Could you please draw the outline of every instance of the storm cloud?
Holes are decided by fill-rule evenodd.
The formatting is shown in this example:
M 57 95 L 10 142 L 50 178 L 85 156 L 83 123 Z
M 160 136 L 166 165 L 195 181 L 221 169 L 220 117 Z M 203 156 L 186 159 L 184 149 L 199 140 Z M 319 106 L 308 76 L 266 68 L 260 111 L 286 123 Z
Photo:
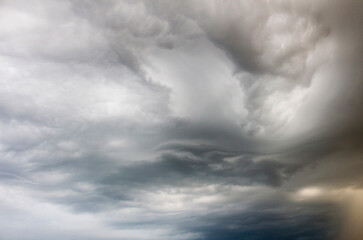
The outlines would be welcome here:
M 110 0 L 106 1 L 88 0 L 5 0 L 0 2 L 0 239 L 43 239 L 82 240 L 115 239 L 251 240 L 304 240 L 362 240 L 363 217 L 363 88 L 363 3 L 358 0 L 339 1 L 197 0 L 176 1 L 148 0 Z

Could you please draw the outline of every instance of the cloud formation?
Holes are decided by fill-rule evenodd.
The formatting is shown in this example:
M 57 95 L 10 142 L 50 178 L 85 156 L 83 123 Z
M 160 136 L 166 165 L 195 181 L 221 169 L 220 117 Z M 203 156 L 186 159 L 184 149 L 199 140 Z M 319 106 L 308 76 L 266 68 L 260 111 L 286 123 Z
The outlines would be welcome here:
M 0 2 L 0 209 L 0 239 L 75 239 L 85 240 L 108 239 L 181 239 L 185 240 L 212 239 L 317 239 L 358 240 L 363 237 L 361 230 L 362 195 L 363 103 L 362 43 L 363 6 L 359 0 L 337 1 L 252 1 L 190 0 L 184 1 L 136 0 L 84 1 L 6 0 Z

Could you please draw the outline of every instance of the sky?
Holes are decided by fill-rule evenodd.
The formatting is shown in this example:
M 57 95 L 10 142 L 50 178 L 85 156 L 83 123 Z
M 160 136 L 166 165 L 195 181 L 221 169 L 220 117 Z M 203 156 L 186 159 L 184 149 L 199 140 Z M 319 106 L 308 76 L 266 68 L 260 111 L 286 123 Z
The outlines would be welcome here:
M 363 240 L 363 67 L 363 2 L 358 0 L 106 0 L 1 0 L 0 5 L 0 239 L 7 240 L 330 240 Z

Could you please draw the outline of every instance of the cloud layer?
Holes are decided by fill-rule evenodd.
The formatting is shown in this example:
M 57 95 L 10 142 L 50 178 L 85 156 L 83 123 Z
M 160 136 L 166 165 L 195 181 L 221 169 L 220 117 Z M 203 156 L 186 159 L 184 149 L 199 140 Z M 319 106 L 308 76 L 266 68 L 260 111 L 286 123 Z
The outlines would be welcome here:
M 0 223 L 0 239 L 78 239 L 82 240 L 113 239 L 209 239 L 277 239 L 328 239 L 360 240 L 363 236 L 361 229 L 362 196 L 363 102 L 362 43 L 363 6 L 359 0 L 337 1 L 224 1 L 218 0 L 152 1 L 86 1 L 6 0 L 0 2 Z

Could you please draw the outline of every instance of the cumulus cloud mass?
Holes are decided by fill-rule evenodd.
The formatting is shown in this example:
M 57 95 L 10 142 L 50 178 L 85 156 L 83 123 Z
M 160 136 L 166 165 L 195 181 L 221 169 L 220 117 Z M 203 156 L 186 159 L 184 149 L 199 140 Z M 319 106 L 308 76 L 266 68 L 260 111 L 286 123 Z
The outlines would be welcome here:
M 9 240 L 161 240 L 363 240 L 363 43 L 363 2 L 359 0 L 171 0 L 1 0 L 0 5 L 0 239 Z

